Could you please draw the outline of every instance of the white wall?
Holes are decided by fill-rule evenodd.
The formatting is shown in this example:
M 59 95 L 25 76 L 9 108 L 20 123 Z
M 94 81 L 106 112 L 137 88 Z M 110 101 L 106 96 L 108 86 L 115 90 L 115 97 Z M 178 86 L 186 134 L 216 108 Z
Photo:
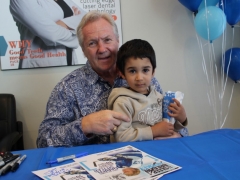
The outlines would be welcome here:
M 183 6 L 176 0 L 121 0 L 123 42 L 135 38 L 139 38 L 147 40 L 152 44 L 155 49 L 157 57 L 157 65 L 156 76 L 162 86 L 163 90 L 180 91 L 184 92 L 185 96 L 183 102 L 185 108 L 188 116 L 189 122 L 188 128 L 191 135 L 205 131 L 215 129 L 213 118 L 213 111 L 208 102 L 206 77 L 203 72 L 202 63 L 202 58 L 194 29 L 192 13 Z M 24 126 L 24 133 L 25 149 L 36 148 L 36 141 L 39 125 L 44 117 L 46 103 L 51 92 L 57 82 L 70 72 L 79 67 L 79 65 L 74 67 L 44 68 L 40 69 L 0 71 L 0 93 L 11 93 L 15 95 L 17 104 L 17 116 L 18 120 L 22 121 Z M 223 128 L 240 128 L 240 122 L 238 112 L 238 108 L 240 105 L 240 84 L 235 84 L 233 96 L 227 120 Z M 229 78 L 223 103 L 225 111 L 231 92 L 232 82 Z M 216 49 L 216 56 L 219 62 L 221 55 L 221 46 L 222 42 L 219 38 L 213 44 Z M 234 45 L 240 48 L 240 29 L 235 27 Z M 232 30 L 228 25 L 226 38 L 229 46 L 231 44 Z

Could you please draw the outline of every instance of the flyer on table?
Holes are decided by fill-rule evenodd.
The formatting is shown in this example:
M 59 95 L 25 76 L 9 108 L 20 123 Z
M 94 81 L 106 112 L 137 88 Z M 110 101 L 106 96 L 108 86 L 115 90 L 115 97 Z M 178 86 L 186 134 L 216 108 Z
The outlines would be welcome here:
M 34 68 L 51 67 L 71 66 L 85 64 L 87 60 L 83 53 L 78 41 L 76 30 L 83 16 L 88 12 L 94 10 L 110 13 L 117 25 L 119 36 L 119 44 L 122 44 L 121 18 L 120 5 L 120 0 L 40 0 L 15 0 L 5 1 L 5 0 L 1 2 L 0 11 L 1 12 L 0 21 L 1 26 L 0 31 L 0 58 L 1 70 L 22 69 Z
M 40 170 L 36 171 L 33 171 L 34 174 L 45 180 L 95 180 L 86 170 L 81 167 L 79 163 L 75 162 L 73 163 L 71 163 L 63 165 L 45 169 Z
M 163 175 L 167 174 L 174 171 L 181 169 L 181 167 L 157 158 L 150 155 L 132 146 L 127 146 L 120 148 L 111 150 L 86 156 L 78 159 L 73 159 L 77 162 L 96 179 L 101 180 L 133 180 L 157 179 Z

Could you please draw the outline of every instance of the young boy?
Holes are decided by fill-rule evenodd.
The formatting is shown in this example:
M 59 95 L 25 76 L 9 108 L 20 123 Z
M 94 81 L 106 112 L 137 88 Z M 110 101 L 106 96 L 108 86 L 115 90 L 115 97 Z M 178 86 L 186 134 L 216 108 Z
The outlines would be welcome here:
M 174 99 L 175 103 L 171 103 L 169 109 L 173 112 L 168 114 L 176 119 L 174 126 L 170 122 L 162 121 L 162 105 L 163 95 L 156 91 L 154 86 L 151 86 L 151 80 L 154 75 L 156 66 L 156 59 L 154 50 L 150 44 L 146 41 L 138 39 L 134 39 L 123 44 L 120 48 L 118 52 L 116 65 L 120 72 L 121 77 L 127 81 L 129 87 L 114 88 L 111 93 L 108 99 L 108 108 L 112 110 L 126 114 L 131 120 L 130 122 L 122 122 L 115 134 L 115 141 L 119 142 L 134 141 L 138 141 L 176 137 L 181 137 L 178 131 L 188 124 L 184 108 L 178 100 Z

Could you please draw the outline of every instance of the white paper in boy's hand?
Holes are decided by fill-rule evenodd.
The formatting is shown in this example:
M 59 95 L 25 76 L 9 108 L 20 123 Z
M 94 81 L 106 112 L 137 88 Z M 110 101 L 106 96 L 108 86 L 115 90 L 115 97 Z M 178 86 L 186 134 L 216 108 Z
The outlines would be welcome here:
M 171 104 L 169 103 L 173 103 L 175 102 L 171 99 L 173 98 L 177 99 L 182 105 L 182 102 L 184 95 L 182 92 L 178 91 L 175 92 L 169 91 L 165 93 L 163 100 L 163 120 L 167 121 L 173 124 L 175 123 L 175 118 L 172 117 L 168 115 L 169 110 L 168 107 Z

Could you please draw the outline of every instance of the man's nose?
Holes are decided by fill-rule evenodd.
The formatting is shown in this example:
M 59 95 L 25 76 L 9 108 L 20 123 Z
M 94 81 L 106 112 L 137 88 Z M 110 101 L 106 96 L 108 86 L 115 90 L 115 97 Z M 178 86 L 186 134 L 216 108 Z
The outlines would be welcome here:
M 106 46 L 103 42 L 99 42 L 98 45 L 98 50 L 100 53 L 104 53 L 106 50 Z

